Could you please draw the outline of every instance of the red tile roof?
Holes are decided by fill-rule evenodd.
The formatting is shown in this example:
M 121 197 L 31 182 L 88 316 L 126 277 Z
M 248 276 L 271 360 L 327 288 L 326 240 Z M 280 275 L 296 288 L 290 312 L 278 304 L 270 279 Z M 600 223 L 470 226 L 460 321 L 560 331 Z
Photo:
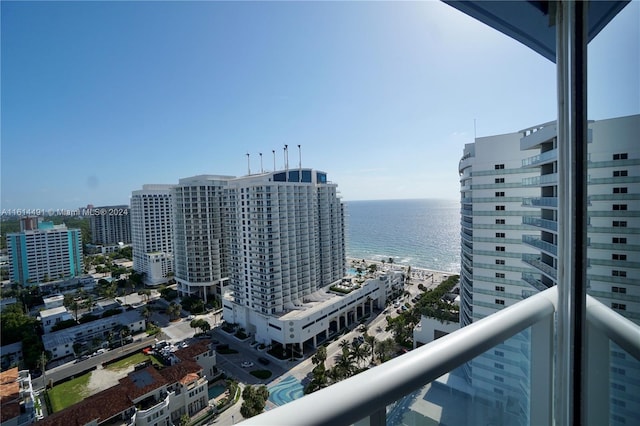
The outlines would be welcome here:
M 120 384 L 89 397 L 78 403 L 66 409 L 47 417 L 38 423 L 39 426 L 82 426 L 94 420 L 101 423 L 117 415 L 134 406 L 134 401 L 144 395 L 165 385 L 184 381 L 188 383 L 199 377 L 198 373 L 202 371 L 202 367 L 195 362 L 195 357 L 209 351 L 210 340 L 203 340 L 183 349 L 178 350 L 174 354 L 183 362 L 158 370 L 152 366 L 132 373 L 120 380 Z
M 20 409 L 19 386 L 17 379 L 19 375 L 18 368 L 16 367 L 0 373 L 0 422 L 4 422 L 20 415 Z

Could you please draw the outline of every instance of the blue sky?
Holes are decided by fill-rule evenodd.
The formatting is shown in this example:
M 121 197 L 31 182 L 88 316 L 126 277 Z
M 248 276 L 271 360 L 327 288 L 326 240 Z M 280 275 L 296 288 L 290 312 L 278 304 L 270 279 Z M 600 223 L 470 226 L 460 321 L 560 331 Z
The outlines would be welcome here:
M 272 150 L 276 150 L 276 168 L 283 168 L 283 146 L 289 144 L 289 165 L 298 164 L 297 144 L 302 146 L 302 165 L 326 171 L 331 181 L 337 182 L 344 200 L 424 198 L 459 199 L 458 163 L 464 144 L 473 141 L 475 118 L 478 136 L 512 132 L 556 118 L 555 65 L 523 46 L 440 2 L 110 2 L 1 2 L 2 208 L 61 208 L 128 203 L 131 192 L 146 183 L 176 183 L 179 178 L 200 174 L 246 175 L 249 152 L 252 172 L 260 170 L 259 152 L 263 152 L 264 170 L 273 169 Z M 606 118 L 640 112 L 639 65 L 639 3 L 635 1 L 590 46 L 590 118 Z

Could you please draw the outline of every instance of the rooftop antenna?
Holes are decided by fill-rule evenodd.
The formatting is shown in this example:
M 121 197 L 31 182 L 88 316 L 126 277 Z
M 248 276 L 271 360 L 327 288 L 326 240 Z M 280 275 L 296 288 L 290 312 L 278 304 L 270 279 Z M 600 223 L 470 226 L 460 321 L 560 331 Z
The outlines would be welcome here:
M 284 154 L 285 170 L 288 171 L 288 146 L 286 143 L 284 146 Z
M 476 126 L 476 120 L 474 117 L 474 141 L 477 137 Z
M 302 180 L 302 171 L 301 154 L 301 145 L 299 144 L 297 145 L 299 152 L 299 182 L 303 181 Z
M 261 173 L 264 173 L 263 167 L 263 163 L 262 154 L 261 152 L 259 153 L 260 157 L 260 161 Z
M 273 170 L 275 173 L 276 169 L 276 156 L 275 152 L 277 151 L 273 150 L 272 149 L 273 157 Z
M 247 158 L 248 174 L 249 175 L 251 174 L 250 169 L 250 154 L 248 153 L 246 154 Z

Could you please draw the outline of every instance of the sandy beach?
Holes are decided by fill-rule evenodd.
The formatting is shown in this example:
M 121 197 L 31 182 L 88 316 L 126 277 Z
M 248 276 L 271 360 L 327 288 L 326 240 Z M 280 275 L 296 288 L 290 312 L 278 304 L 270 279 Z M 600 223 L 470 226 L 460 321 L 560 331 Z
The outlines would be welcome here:
M 376 264 L 379 271 L 402 271 L 406 272 L 410 266 L 411 267 L 410 276 L 410 282 L 416 284 L 422 284 L 428 287 L 432 284 L 438 284 L 440 283 L 451 275 L 458 275 L 451 272 L 445 271 L 439 271 L 407 265 L 397 264 L 391 263 L 368 259 L 360 259 L 347 257 L 347 269 L 351 268 L 361 266 L 365 269 L 372 264 Z

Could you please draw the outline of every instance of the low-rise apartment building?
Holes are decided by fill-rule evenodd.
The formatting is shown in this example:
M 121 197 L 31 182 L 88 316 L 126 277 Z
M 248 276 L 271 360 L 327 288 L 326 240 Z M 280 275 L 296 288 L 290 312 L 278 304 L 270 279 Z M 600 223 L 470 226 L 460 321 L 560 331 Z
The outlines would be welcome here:
M 20 370 L 16 367 L 1 373 L 0 374 L 0 424 L 3 426 L 25 426 L 33 423 L 40 414 L 36 407 L 35 401 L 35 397 L 31 381 L 31 377 L 28 370 Z
M 109 425 L 136 425 L 145 426 L 150 425 L 167 426 L 180 423 L 180 418 L 186 413 L 190 418 L 208 407 L 208 377 L 212 377 L 215 364 L 215 353 L 211 348 L 211 341 L 204 340 L 174 353 L 180 362 L 174 365 L 158 369 L 152 365 L 138 369 L 119 381 L 119 384 L 89 397 L 81 402 L 44 419 L 40 424 L 48 426 L 84 425 L 88 426 Z
M 46 351 L 50 351 L 52 355 L 51 360 L 62 358 L 70 355 L 74 355 L 73 345 L 76 343 L 82 344 L 90 341 L 95 338 L 105 341 L 108 337 L 109 333 L 119 328 L 127 327 L 132 334 L 146 330 L 146 321 L 137 310 L 130 310 L 117 315 L 107 317 L 98 319 L 69 328 L 53 332 L 45 333 L 42 337 L 43 344 Z

